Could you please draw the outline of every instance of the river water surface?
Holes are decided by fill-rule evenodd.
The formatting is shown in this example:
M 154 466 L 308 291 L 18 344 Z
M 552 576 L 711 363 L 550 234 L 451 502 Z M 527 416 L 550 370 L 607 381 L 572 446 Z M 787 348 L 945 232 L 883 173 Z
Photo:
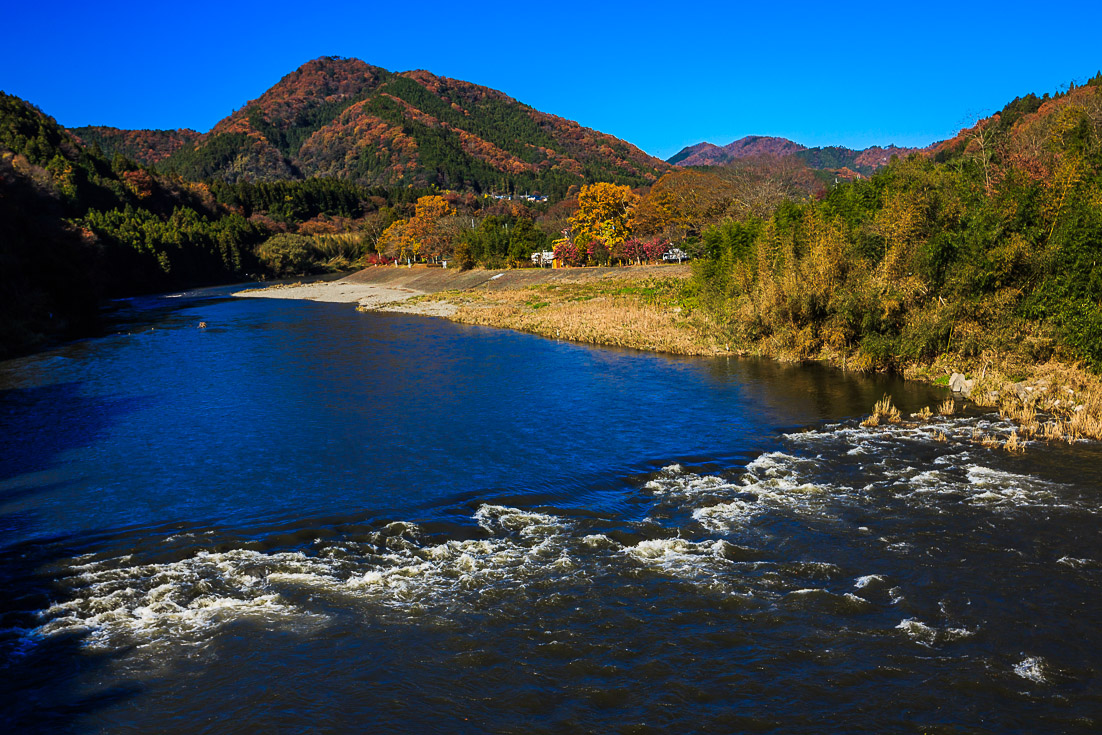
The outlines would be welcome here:
M 1099 523 L 1102 452 L 1093 444 L 1030 447 L 1024 457 L 979 447 L 969 440 L 974 429 L 999 430 L 999 417 L 975 413 L 870 430 L 857 423 L 885 391 L 908 413 L 946 397 L 938 389 L 828 370 L 730 358 L 690 359 L 590 347 L 420 317 L 357 313 L 348 305 L 228 297 L 229 288 L 119 302 L 110 335 L 0 364 L 0 727 L 7 732 L 213 733 L 394 731 L 399 732 L 1094 732 L 1102 725 L 1102 540 Z

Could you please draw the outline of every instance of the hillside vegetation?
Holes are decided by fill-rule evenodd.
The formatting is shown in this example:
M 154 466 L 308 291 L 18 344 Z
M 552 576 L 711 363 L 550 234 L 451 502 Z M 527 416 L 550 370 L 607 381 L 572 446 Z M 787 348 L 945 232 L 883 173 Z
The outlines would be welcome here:
M 1102 364 L 1102 74 L 1085 85 L 1051 97 L 1024 96 L 927 154 L 897 159 L 870 179 L 837 186 L 810 200 L 782 202 L 770 215 L 724 219 L 701 233 L 708 258 L 700 262 L 684 301 L 707 317 L 733 343 L 795 358 L 852 355 L 858 367 L 893 370 L 948 354 L 980 366 L 1001 354 L 1028 364 L 1054 357 L 1084 361 L 1097 371 Z
M 0 262 L 0 357 L 22 350 L 51 335 L 84 334 L 95 322 L 101 298 L 170 289 L 178 286 L 241 279 L 257 268 L 252 248 L 265 238 L 264 229 L 217 204 L 204 187 L 157 177 L 119 155 L 112 161 L 82 145 L 55 121 L 21 99 L 0 92 L 0 222 L 3 228 Z
M 161 130 L 129 130 L 100 126 L 88 126 L 68 129 L 86 147 L 98 148 L 100 152 L 110 156 L 121 155 L 125 158 L 148 166 L 159 163 L 188 144 L 194 144 L 201 134 L 189 129 Z

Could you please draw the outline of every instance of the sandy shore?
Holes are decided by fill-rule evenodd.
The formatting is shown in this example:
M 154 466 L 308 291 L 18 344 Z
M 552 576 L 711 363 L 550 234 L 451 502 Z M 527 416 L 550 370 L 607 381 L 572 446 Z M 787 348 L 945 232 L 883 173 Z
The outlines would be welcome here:
M 360 310 L 408 313 L 449 318 L 456 318 L 461 306 L 446 299 L 409 300 L 445 291 L 478 294 L 499 293 L 541 286 L 595 284 L 616 280 L 661 277 L 685 278 L 690 273 L 688 265 L 663 265 L 626 268 L 483 270 L 462 271 L 420 267 L 411 269 L 383 267 L 368 268 L 333 281 L 298 284 L 284 284 L 236 292 L 234 296 L 252 298 L 273 298 L 307 300 L 336 303 L 357 303 Z
M 240 291 L 232 294 L 237 297 L 306 300 L 334 303 L 356 303 L 363 310 L 402 312 L 446 317 L 454 314 L 456 309 L 454 305 L 444 302 L 410 304 L 404 303 L 409 299 L 427 294 L 427 292 L 403 286 L 358 282 L 342 279 L 337 281 L 300 284 L 290 284 Z

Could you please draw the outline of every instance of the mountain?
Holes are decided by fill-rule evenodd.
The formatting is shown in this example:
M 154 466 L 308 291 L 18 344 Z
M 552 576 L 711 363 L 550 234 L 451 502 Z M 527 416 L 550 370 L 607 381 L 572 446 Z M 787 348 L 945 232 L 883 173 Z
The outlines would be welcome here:
M 557 198 L 565 195 L 569 187 L 595 181 L 609 181 L 636 186 L 653 182 L 670 167 L 624 141 L 529 107 L 499 91 L 421 70 L 397 73 L 354 59 L 323 57 L 304 64 L 259 97 L 216 124 L 207 134 L 189 137 L 190 131 L 124 131 L 83 127 L 77 134 L 91 139 L 110 155 L 116 151 L 192 180 L 261 181 L 332 177 L 378 186 L 413 185 L 477 191 L 539 191 Z
M 694 166 L 720 166 L 732 164 L 742 159 L 763 156 L 794 156 L 802 160 L 809 168 L 834 170 L 850 169 L 867 175 L 888 164 L 893 154 L 903 157 L 921 149 L 899 147 L 892 145 L 886 147 L 874 146 L 866 149 L 858 150 L 836 146 L 809 148 L 784 138 L 764 136 L 747 136 L 722 147 L 706 142 L 687 147 L 669 159 L 667 163 L 683 167 Z
M 727 158 L 724 149 L 709 142 L 701 142 L 684 148 L 672 157 L 666 160 L 669 165 L 714 165 L 718 161 L 726 162 Z M 693 161 L 706 161 L 710 163 L 693 164 Z
M 793 154 L 804 161 L 806 165 L 813 169 L 832 170 L 848 169 L 867 175 L 889 164 L 893 155 L 903 158 L 914 152 L 920 152 L 926 149 L 907 148 L 890 145 L 885 147 L 875 146 L 865 149 L 858 150 L 837 146 L 805 149 Z
M 780 156 L 789 155 L 805 150 L 805 147 L 785 138 L 765 136 L 748 136 L 721 147 L 706 142 L 687 147 L 666 162 L 670 164 L 684 166 L 700 166 L 723 165 L 737 159 L 765 155 Z

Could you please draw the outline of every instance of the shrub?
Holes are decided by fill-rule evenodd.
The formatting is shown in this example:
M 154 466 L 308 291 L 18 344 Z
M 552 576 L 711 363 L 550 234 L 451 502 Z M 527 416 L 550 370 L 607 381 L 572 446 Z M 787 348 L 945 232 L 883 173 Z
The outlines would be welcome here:
M 301 235 L 282 233 L 269 238 L 258 248 L 257 255 L 260 262 L 273 276 L 284 277 L 307 274 L 318 270 L 317 260 L 320 255 L 312 239 Z

